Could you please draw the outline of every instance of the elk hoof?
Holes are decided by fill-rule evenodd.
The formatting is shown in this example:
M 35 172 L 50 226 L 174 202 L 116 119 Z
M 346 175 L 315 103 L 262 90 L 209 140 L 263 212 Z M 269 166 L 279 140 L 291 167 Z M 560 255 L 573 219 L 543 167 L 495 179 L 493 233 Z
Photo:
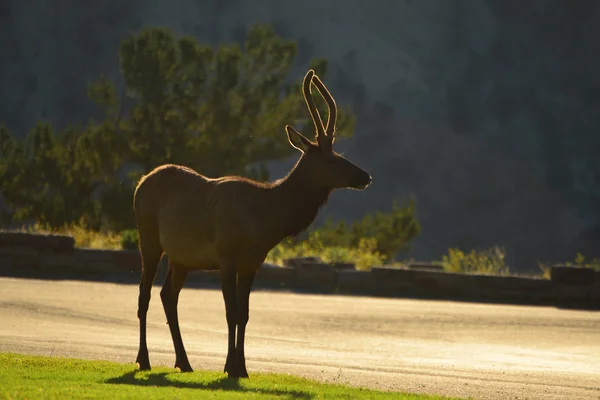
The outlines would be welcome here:
M 238 369 L 238 377 L 241 378 L 249 378 L 248 373 L 246 368 L 246 364 L 244 352 L 243 351 L 240 351 L 236 352 L 236 358 Z
M 176 361 L 174 369 L 178 369 L 182 372 L 193 372 L 193 370 L 190 364 L 189 365 L 189 361 L 186 360 L 185 362 L 180 362 Z
M 238 377 L 241 378 L 249 378 L 249 376 L 245 366 L 242 366 L 238 371 Z
M 228 377 L 236 379 L 241 378 L 249 378 L 249 376 L 246 368 L 244 359 L 240 359 L 239 355 L 229 356 L 228 357 L 224 368 L 224 372 L 228 374 Z
M 139 354 L 136 360 L 136 363 L 140 371 L 147 371 L 151 370 L 151 368 L 149 360 L 147 355 L 145 356 L 140 356 Z
M 224 368 L 224 373 L 227 373 L 229 378 L 237 378 L 239 377 L 238 370 L 238 366 L 236 358 L 228 354 L 227 359 Z

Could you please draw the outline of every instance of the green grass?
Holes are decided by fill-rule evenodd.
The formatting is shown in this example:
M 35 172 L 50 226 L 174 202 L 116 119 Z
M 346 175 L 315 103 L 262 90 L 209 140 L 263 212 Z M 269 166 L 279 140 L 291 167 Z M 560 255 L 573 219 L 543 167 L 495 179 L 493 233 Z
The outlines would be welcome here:
M 289 238 L 280 243 L 270 251 L 267 257 L 267 261 L 276 264 L 282 265 L 284 259 L 289 258 L 312 256 L 319 257 L 324 263 L 355 263 L 356 269 L 369 271 L 373 265 L 382 265 L 386 258 L 376 250 L 377 244 L 375 238 L 362 238 L 357 247 L 329 246 L 324 245 L 320 238 L 318 232 L 314 232 L 309 235 L 307 239 L 295 244 L 293 239 Z
M 237 380 L 229 379 L 222 373 L 210 371 L 200 371 L 184 374 L 170 368 L 156 368 L 148 372 L 137 371 L 135 364 L 124 364 L 102 361 L 91 361 L 53 357 L 31 356 L 0 352 L 0 399 L 71 399 L 94 398 L 111 399 L 162 398 L 177 399 L 196 398 L 241 399 L 377 399 L 418 400 L 448 399 L 442 397 L 404 394 L 378 391 L 321 383 L 288 375 L 253 373 L 249 379 Z
M 103 232 L 98 232 L 87 229 L 80 224 L 75 224 L 65 225 L 64 227 L 51 229 L 37 223 L 32 226 L 25 228 L 21 228 L 21 231 L 32 233 L 57 234 L 70 236 L 74 238 L 75 242 L 75 247 L 82 248 L 113 250 L 118 250 L 122 249 L 122 240 L 123 236 L 121 233 Z

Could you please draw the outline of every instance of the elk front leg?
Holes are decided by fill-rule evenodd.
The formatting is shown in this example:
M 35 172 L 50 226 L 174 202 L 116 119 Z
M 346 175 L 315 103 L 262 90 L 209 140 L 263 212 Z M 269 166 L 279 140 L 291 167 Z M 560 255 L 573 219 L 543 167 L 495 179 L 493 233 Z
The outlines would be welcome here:
M 244 348 L 246 326 L 249 319 L 249 298 L 255 274 L 254 272 L 248 274 L 238 274 L 237 289 L 238 312 L 237 331 L 236 358 L 237 358 L 238 372 L 239 377 L 246 378 L 248 377 L 246 366 Z
M 221 278 L 222 292 L 225 304 L 227 325 L 228 327 L 228 348 L 226 362 L 224 368 L 229 377 L 239 377 L 237 357 L 235 356 L 236 350 L 235 342 L 236 328 L 238 317 L 237 288 L 237 273 L 234 265 L 230 264 L 221 266 Z
M 177 310 L 179 294 L 187 276 L 187 270 L 180 268 L 170 262 L 167 277 L 164 285 L 160 293 L 163 306 L 171 334 L 176 356 L 175 368 L 179 368 L 183 372 L 192 372 L 193 370 L 190 364 L 185 350 L 180 331 L 178 320 L 178 310 Z

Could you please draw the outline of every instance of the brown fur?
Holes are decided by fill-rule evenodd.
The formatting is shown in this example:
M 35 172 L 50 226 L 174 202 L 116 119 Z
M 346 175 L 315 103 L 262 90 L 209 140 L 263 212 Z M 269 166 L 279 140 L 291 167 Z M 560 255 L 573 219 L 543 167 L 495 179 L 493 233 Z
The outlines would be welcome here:
M 180 335 L 177 317 L 177 299 L 188 270 L 220 270 L 229 331 L 229 348 L 225 370 L 230 376 L 247 377 L 243 348 L 245 328 L 248 318 L 248 298 L 255 274 L 264 261 L 268 252 L 285 237 L 298 234 L 309 226 L 334 189 L 347 187 L 363 190 L 370 182 L 370 175 L 331 150 L 334 137 L 336 108 L 335 102 L 321 81 L 309 70 L 304 80 L 303 93 L 317 130 L 316 143 L 308 140 L 290 126 L 286 126 L 289 142 L 302 152 L 302 156 L 286 177 L 275 182 L 263 183 L 236 176 L 208 178 L 187 167 L 170 164 L 160 166 L 140 179 L 134 195 L 134 210 L 140 238 L 140 248 L 143 264 L 138 313 L 140 320 L 140 348 L 137 361 L 142 369 L 150 369 L 146 344 L 146 316 L 152 283 L 163 252 L 169 255 L 169 272 L 161 296 L 173 338 L 176 355 L 176 366 L 185 371 L 191 371 Z M 327 130 L 322 124 L 310 92 L 313 82 L 330 107 Z

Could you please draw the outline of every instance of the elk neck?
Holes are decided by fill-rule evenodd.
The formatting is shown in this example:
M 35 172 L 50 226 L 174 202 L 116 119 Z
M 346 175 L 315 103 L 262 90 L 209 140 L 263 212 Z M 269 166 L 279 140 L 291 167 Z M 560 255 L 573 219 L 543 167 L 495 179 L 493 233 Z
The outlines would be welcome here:
M 269 230 L 277 241 L 289 236 L 295 236 L 308 227 L 315 219 L 320 209 L 327 201 L 332 189 L 321 183 L 318 177 L 314 175 L 303 161 L 303 157 L 299 160 L 286 177 L 274 182 L 270 190 L 271 197 L 270 202 L 272 206 L 272 217 L 269 222 L 271 226 Z

